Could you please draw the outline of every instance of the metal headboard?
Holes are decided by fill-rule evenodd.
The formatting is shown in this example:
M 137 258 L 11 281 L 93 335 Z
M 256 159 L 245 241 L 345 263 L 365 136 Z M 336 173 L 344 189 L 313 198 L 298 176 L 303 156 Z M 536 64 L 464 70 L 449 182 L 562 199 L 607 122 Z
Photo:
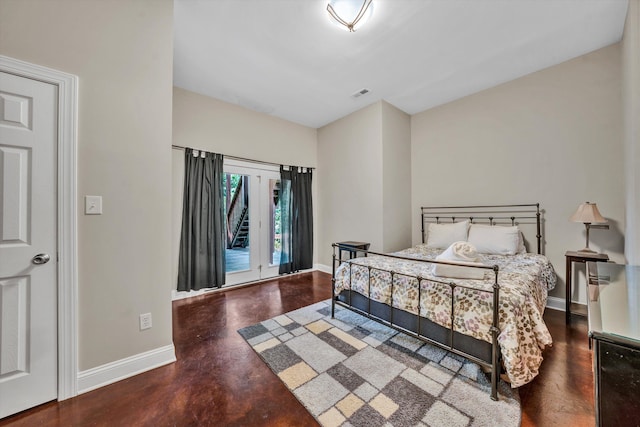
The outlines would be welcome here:
M 539 202 L 531 204 L 495 205 L 459 206 L 435 206 L 421 207 L 422 225 L 422 242 L 425 244 L 427 224 L 432 223 L 452 223 L 469 219 L 471 223 L 495 225 L 535 225 L 537 246 L 537 253 L 542 254 L 541 214 Z

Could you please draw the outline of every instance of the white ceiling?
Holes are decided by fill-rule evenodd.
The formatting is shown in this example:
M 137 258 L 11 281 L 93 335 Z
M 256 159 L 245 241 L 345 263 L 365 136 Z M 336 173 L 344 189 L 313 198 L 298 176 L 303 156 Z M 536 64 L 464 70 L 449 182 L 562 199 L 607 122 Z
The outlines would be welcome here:
M 374 102 L 383 99 L 409 114 L 414 114 L 621 41 L 628 0 L 374 0 L 374 12 L 369 22 L 355 34 L 342 31 L 329 22 L 325 0 L 174 0 L 174 84 L 179 87 L 314 128 L 320 127 Z M 350 95 L 363 88 L 371 89 L 370 94 L 354 99 Z

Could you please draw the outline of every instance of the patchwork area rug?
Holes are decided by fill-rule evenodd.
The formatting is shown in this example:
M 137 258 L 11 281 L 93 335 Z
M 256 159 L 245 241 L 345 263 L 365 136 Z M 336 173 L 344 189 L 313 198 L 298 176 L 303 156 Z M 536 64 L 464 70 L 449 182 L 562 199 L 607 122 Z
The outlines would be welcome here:
M 239 330 L 240 334 L 322 426 L 520 426 L 521 411 L 518 393 L 501 380 L 499 390 L 499 401 L 490 400 L 490 382 L 477 364 L 399 332 L 338 306 L 334 320 L 330 315 L 330 301 L 324 301 Z

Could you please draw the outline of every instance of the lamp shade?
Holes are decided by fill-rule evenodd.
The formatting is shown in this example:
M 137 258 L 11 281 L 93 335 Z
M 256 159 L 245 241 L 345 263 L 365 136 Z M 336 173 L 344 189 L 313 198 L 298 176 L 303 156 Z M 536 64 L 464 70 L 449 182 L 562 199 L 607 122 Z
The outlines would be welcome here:
M 597 207 L 596 203 L 585 202 L 580 205 L 575 213 L 570 217 L 570 221 L 584 223 L 606 223 L 607 221 L 600 213 Z

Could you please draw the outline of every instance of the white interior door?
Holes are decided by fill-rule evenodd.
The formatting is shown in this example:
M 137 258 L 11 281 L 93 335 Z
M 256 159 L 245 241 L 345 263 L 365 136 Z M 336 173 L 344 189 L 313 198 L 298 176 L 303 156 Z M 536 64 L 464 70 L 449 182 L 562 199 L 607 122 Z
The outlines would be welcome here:
M 277 221 L 273 190 L 279 190 L 279 173 L 269 167 L 263 168 L 247 165 L 237 161 L 225 161 L 225 191 L 229 193 L 226 204 L 227 213 L 235 210 L 239 213 L 229 214 L 227 223 L 228 241 L 226 256 L 226 285 L 232 285 L 276 276 L 278 274 L 279 262 Z M 243 221 L 239 212 L 243 210 L 240 206 L 244 206 L 239 198 L 247 196 L 245 203 L 247 210 Z
M 57 398 L 57 315 L 56 194 L 57 86 L 0 72 L 0 418 Z

